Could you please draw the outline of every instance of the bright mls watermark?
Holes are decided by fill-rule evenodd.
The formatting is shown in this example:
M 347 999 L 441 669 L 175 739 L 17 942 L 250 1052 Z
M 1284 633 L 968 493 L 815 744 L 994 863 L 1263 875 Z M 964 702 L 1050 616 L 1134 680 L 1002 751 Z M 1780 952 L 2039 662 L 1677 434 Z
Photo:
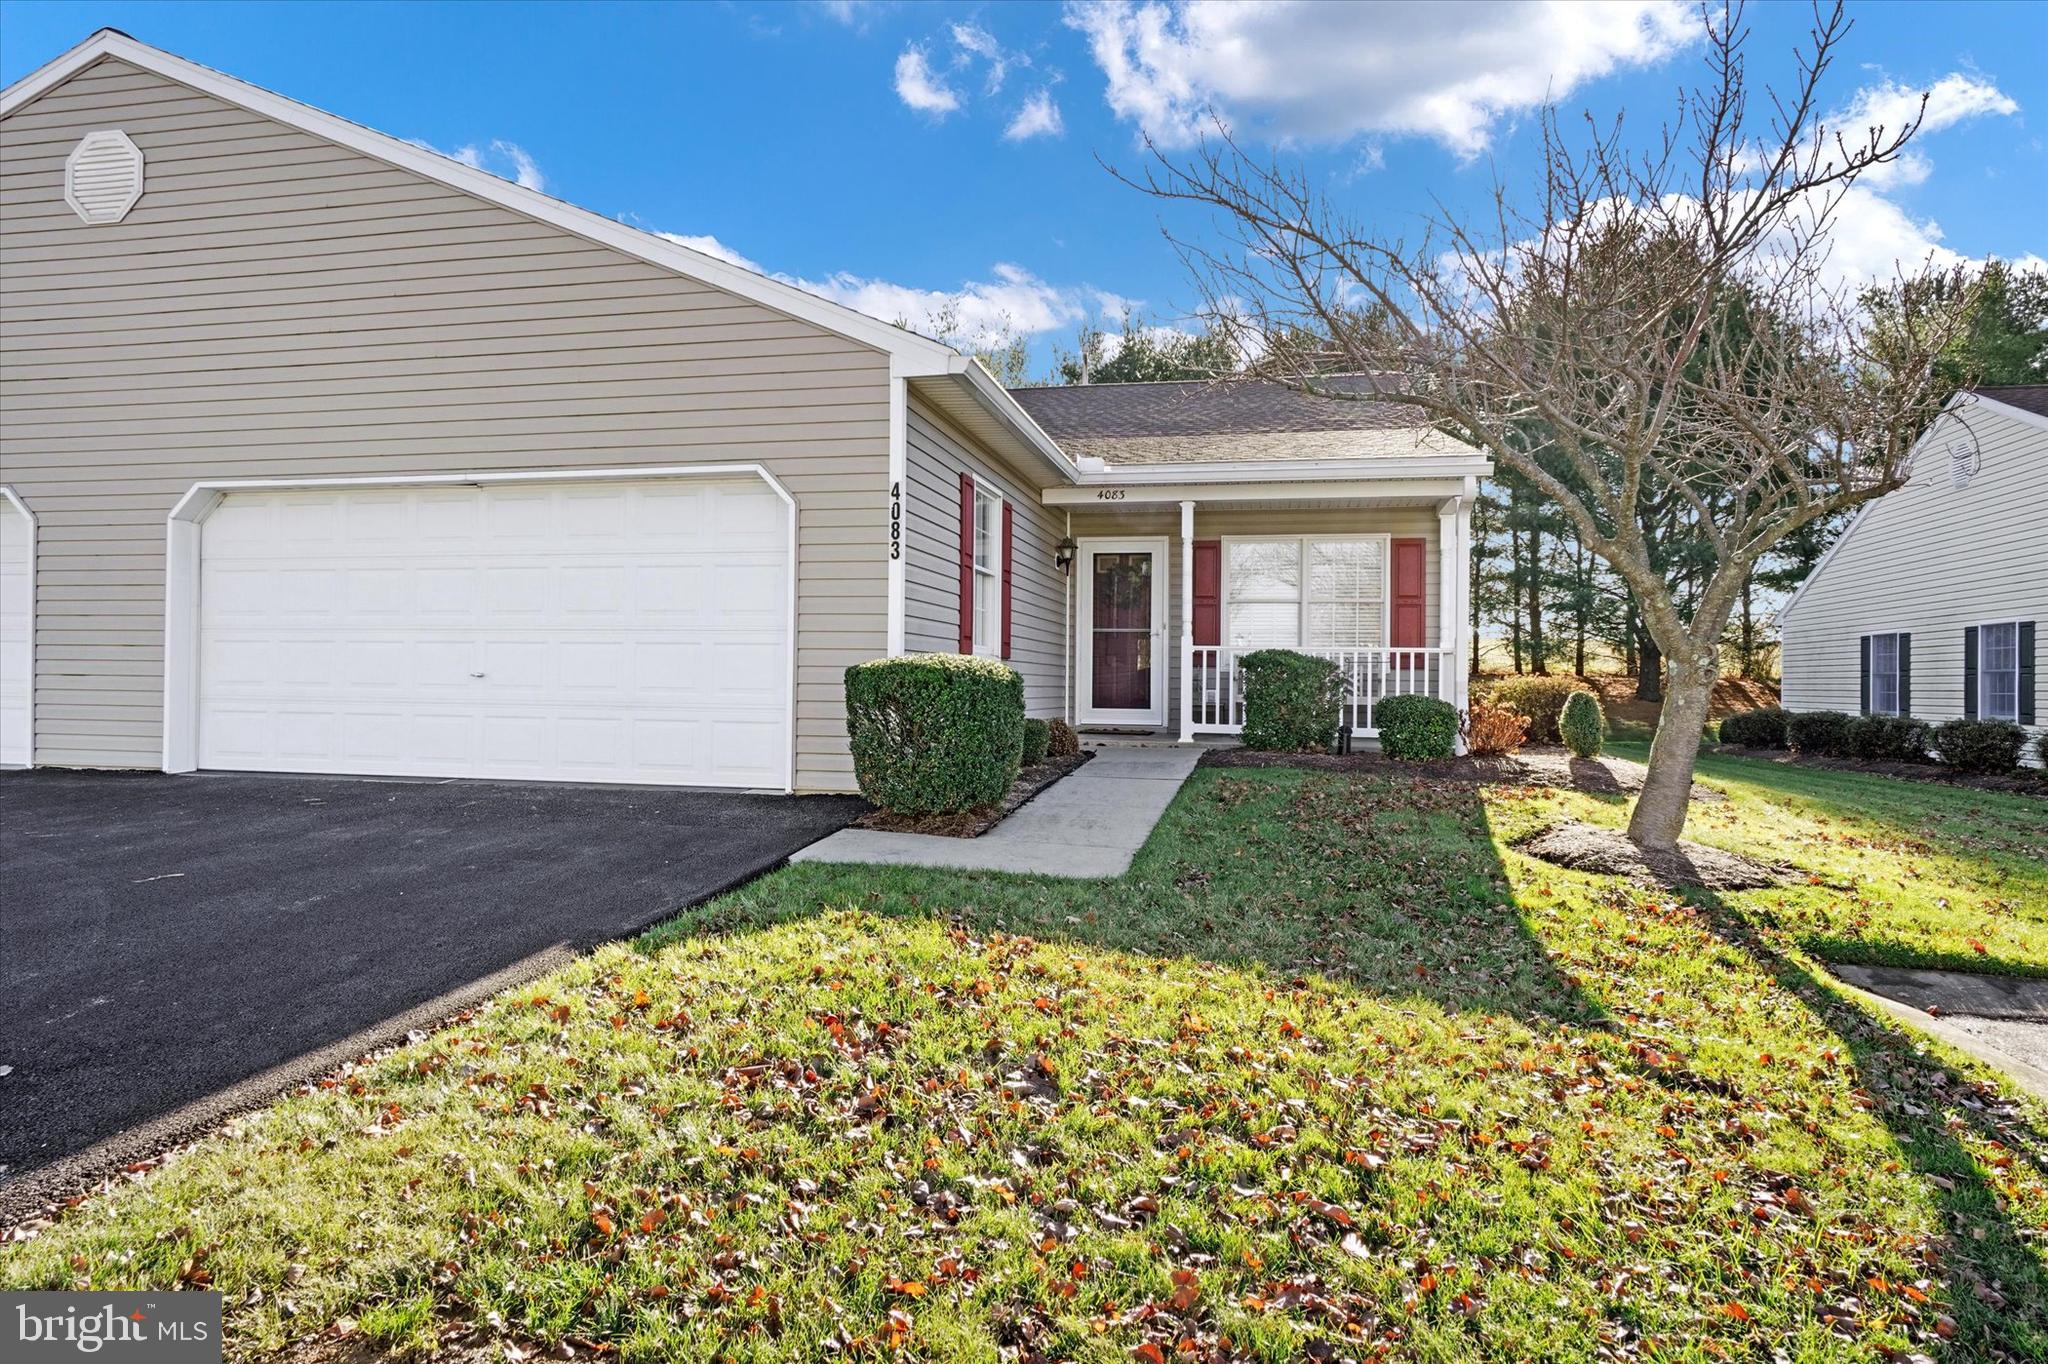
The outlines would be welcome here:
M 217 1291 L 183 1292 L 48 1292 L 0 1293 L 0 1358 L 11 1364 L 43 1364 L 47 1361 L 75 1361 L 82 1356 L 122 1364 L 218 1364 L 222 1357 L 221 1333 L 222 1297 Z

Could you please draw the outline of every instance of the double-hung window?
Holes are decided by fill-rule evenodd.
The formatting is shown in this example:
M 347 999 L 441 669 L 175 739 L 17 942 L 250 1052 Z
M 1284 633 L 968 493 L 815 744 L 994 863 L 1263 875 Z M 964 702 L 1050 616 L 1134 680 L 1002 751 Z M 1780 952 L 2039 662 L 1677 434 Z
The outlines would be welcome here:
M 2017 622 L 2005 622 L 1979 627 L 1979 717 L 1989 720 L 2017 720 L 2019 716 L 2019 627 Z
M 1900 713 L 1900 634 L 1869 635 L 1867 688 L 1868 713 L 1875 715 L 1896 715 Z
M 1343 649 L 1379 647 L 1385 643 L 1386 599 L 1386 542 L 1378 537 L 1343 539 L 1226 540 L 1224 558 L 1224 632 L 1232 648 L 1248 649 L 1267 647 Z
M 973 574 L 972 649 L 976 655 L 995 656 L 1001 653 L 1002 629 L 1001 537 L 1002 521 L 1002 498 L 977 486 L 974 493 L 973 528 Z

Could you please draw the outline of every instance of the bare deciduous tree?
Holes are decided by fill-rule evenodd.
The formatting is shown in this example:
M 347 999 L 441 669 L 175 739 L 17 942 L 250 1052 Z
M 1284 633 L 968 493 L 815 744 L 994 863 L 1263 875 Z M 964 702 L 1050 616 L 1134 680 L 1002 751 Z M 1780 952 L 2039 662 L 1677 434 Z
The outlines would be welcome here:
M 1313 188 L 1304 172 L 1247 155 L 1223 127 L 1182 160 L 1158 151 L 1133 184 L 1159 197 L 1219 210 L 1227 245 L 1176 241 L 1209 300 L 1208 311 L 1262 376 L 1335 398 L 1358 394 L 1321 387 L 1319 375 L 1368 372 L 1386 376 L 1376 396 L 1410 403 L 1553 498 L 1585 544 L 1626 581 L 1670 673 L 1648 775 L 1628 835 L 1644 847 L 1673 848 L 1681 832 L 1725 627 L 1759 558 L 1797 529 L 1902 486 L 1910 449 L 1950 395 L 1933 365 L 1968 315 L 1968 288 L 1918 288 L 1901 278 L 1885 294 L 1895 325 L 1873 328 L 1857 288 L 1828 282 L 1830 226 L 1859 175 L 1895 159 L 1918 127 L 1831 130 L 1818 112 L 1821 81 L 1850 27 L 1839 5 L 1817 13 L 1790 92 L 1766 94 L 1767 114 L 1752 119 L 1740 5 L 1704 12 L 1706 79 L 1681 97 L 1677 117 L 1645 148 L 1625 145 L 1621 119 L 1570 138 L 1554 114 L 1544 117 L 1541 176 L 1526 199 L 1499 187 L 1483 222 L 1437 208 L 1412 242 L 1368 232 Z M 1643 509 L 1674 498 L 1712 556 L 1685 609 L 1658 565 Z

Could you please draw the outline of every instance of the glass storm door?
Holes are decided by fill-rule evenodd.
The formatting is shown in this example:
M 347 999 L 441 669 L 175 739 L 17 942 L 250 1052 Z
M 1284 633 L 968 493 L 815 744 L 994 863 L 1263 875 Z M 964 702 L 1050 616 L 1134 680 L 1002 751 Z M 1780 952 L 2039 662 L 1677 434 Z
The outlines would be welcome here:
M 1080 547 L 1079 721 L 1086 724 L 1162 725 L 1165 721 L 1164 702 L 1168 669 L 1164 652 L 1167 561 L 1165 540 L 1089 540 Z

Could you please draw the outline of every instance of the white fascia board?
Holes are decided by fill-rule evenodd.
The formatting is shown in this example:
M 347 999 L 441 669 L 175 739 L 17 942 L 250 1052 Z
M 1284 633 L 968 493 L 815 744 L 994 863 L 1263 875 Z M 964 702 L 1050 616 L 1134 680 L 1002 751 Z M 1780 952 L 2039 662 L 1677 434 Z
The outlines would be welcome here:
M 1026 446 L 1044 458 L 1062 478 L 1070 482 L 1078 481 L 1082 476 L 1073 461 L 1014 398 L 974 357 L 949 351 L 941 360 L 928 366 L 900 363 L 896 372 L 909 379 L 950 378 L 964 385 L 977 402 Z
M 2048 417 L 2010 404 L 1984 393 L 1969 394 L 1976 402 L 1995 407 L 2000 415 L 2041 430 L 2048 430 Z
M 1326 474 L 1320 482 L 1264 481 L 1151 483 L 1116 487 L 1121 496 L 1105 498 L 1110 489 L 1099 484 L 1049 488 L 1040 495 L 1044 505 L 1069 507 L 1096 506 L 1106 510 L 1187 501 L 1196 503 L 1396 499 L 1440 499 L 1464 496 L 1467 484 L 1458 476 L 1330 480 Z
M 121 60 L 235 105 L 770 308 L 884 352 L 934 366 L 959 357 L 952 348 L 772 278 L 688 248 L 474 168 L 443 155 L 320 110 L 143 43 L 112 29 L 103 30 L 0 92 L 0 118 L 104 57 Z
M 1085 487 L 1178 484 L 1317 481 L 1404 478 L 1448 478 L 1483 477 L 1492 473 L 1492 463 L 1478 456 L 1435 456 L 1414 458 L 1218 461 L 1111 466 L 1101 471 L 1080 471 L 1076 482 Z

